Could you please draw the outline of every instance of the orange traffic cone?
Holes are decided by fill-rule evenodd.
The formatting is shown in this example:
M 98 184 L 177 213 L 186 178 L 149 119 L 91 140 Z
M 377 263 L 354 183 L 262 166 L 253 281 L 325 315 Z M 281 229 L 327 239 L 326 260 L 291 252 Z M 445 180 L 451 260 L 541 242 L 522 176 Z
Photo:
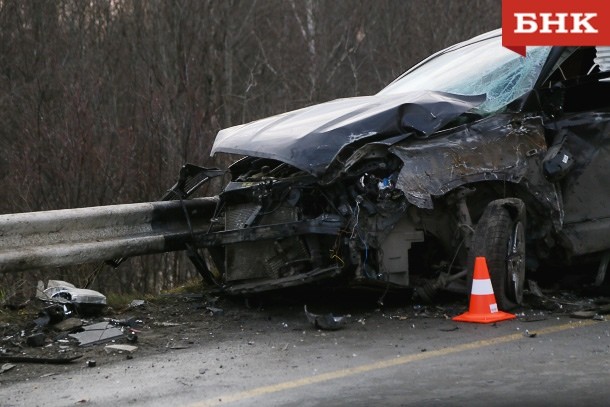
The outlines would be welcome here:
M 485 258 L 483 257 L 477 257 L 475 261 L 473 281 L 470 299 L 469 311 L 453 318 L 454 321 L 481 323 L 489 323 L 517 318 L 515 315 L 498 310 Z

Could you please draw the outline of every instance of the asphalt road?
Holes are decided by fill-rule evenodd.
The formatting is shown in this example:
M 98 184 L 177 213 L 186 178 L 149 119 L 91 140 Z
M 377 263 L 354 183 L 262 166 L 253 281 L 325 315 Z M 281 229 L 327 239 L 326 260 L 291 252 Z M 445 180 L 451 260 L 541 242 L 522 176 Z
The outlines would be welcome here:
M 610 325 L 607 321 L 578 320 L 563 316 L 548 315 L 542 320 L 526 322 L 524 318 L 487 325 L 454 322 L 441 316 L 416 318 L 378 311 L 354 316 L 344 329 L 337 331 L 318 331 L 304 321 L 301 314 L 269 319 L 268 324 L 252 329 L 247 327 L 186 349 L 175 349 L 163 354 L 126 359 L 94 368 L 86 368 L 0 387 L 0 405 L 5 406 L 119 406 L 299 406 L 435 406 L 439 405 L 504 406 L 574 405 L 605 406 L 610 405 Z

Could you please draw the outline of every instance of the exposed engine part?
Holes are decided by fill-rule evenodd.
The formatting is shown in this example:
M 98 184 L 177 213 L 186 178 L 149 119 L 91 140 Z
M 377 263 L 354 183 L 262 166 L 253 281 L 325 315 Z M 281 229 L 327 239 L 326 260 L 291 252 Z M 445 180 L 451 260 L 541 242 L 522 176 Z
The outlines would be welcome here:
M 225 249 L 226 257 L 225 261 L 226 281 L 231 281 L 255 278 L 278 278 L 293 274 L 295 263 L 305 263 L 312 260 L 303 243 L 299 237 L 291 237 L 283 239 L 246 242 L 227 245 Z M 253 224 L 253 216 L 261 211 L 261 207 L 257 205 L 247 204 L 227 206 L 225 219 L 226 225 L 226 230 L 241 229 Z M 298 221 L 298 214 L 294 207 L 282 206 L 271 213 L 261 216 L 256 224 L 260 225 L 278 224 Z
M 474 188 L 461 187 L 456 190 L 456 192 L 450 195 L 448 199 L 448 204 L 456 206 L 456 215 L 458 220 L 457 224 L 461 235 L 464 246 L 467 250 L 470 246 L 472 235 L 474 231 L 474 227 L 468 206 L 466 200 L 467 197 L 471 195 L 476 191 Z
M 446 288 L 453 282 L 460 279 L 465 277 L 467 274 L 467 269 L 462 271 L 454 274 L 450 274 L 447 272 L 441 273 L 435 281 L 429 281 L 418 287 L 417 286 L 416 293 L 417 295 L 422 301 L 430 303 L 433 302 L 440 291 Z

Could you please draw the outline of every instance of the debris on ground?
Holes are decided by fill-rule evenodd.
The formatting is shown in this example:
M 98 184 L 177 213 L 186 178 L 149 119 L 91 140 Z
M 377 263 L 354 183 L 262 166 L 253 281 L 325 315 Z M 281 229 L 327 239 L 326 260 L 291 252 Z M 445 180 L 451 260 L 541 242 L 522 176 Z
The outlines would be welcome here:
M 523 336 L 530 338 L 535 338 L 537 335 L 537 333 L 531 332 L 530 331 L 526 329 L 524 333 L 523 332 Z
M 142 320 L 132 316 L 121 319 L 107 319 L 109 320 L 107 321 L 116 326 L 122 326 L 127 327 L 134 328 L 137 326 L 142 324 L 143 322 Z
M 114 344 L 110 345 L 106 345 L 104 349 L 107 353 L 116 352 L 120 352 L 118 353 L 124 352 L 131 353 L 135 352 L 138 348 L 137 346 L 128 345 L 120 344 Z
M 72 284 L 61 280 L 49 280 L 46 289 L 42 289 L 40 280 L 38 283 L 37 292 L 37 296 L 40 300 L 72 305 L 80 315 L 96 315 L 100 313 L 107 304 L 106 297 L 102 294 L 94 290 L 78 288 Z
M 67 316 L 72 315 L 72 311 L 68 307 L 64 305 L 54 304 L 55 305 L 48 306 L 41 310 L 38 314 L 38 318 L 35 319 L 34 322 L 38 327 L 43 327 L 48 325 L 57 323 L 63 320 Z
M 570 316 L 575 318 L 584 319 L 591 319 L 595 317 L 595 316 L 599 314 L 595 311 L 588 310 L 590 311 L 576 311 L 571 313 Z
M 0 366 L 0 374 L 1 374 L 16 367 L 17 366 L 9 363 L 6 363 Z
M 177 327 L 183 324 L 180 323 L 172 322 L 165 321 L 163 322 L 154 322 L 155 327 L 156 326 L 163 327 Z
M 71 362 L 82 357 L 82 355 L 78 355 L 67 357 L 58 357 L 54 358 L 42 357 L 15 356 L 4 355 L 0 355 L 0 361 L 6 361 L 14 363 L 29 363 L 52 364 L 66 364 Z
M 587 309 L 579 311 L 575 311 L 570 314 L 571 317 L 583 319 L 591 319 L 601 321 L 605 321 L 604 315 L 610 314 L 610 305 L 607 304 L 603 305 L 597 305 Z
M 306 333 L 305 326 L 310 324 L 324 332 L 316 334 L 327 341 L 330 335 L 324 331 L 339 329 L 352 322 L 350 335 L 361 335 L 381 324 L 391 324 L 399 329 L 407 329 L 424 326 L 430 318 L 446 320 L 446 315 L 463 306 L 463 301 L 456 302 L 450 295 L 441 303 L 422 305 L 411 302 L 398 307 L 392 306 L 379 307 L 372 302 L 363 309 L 360 302 L 347 308 L 342 304 L 336 314 L 328 313 L 330 304 L 313 301 L 303 308 L 292 301 L 289 305 L 266 304 L 249 310 L 232 298 L 213 299 L 199 296 L 182 296 L 174 294 L 153 299 L 146 299 L 146 303 L 135 308 L 129 306 L 131 299 L 123 305 L 105 309 L 103 314 L 91 317 L 82 316 L 68 304 L 34 300 L 29 302 L 26 307 L 15 311 L 0 310 L 0 363 L 16 364 L 17 368 L 0 375 L 0 383 L 62 373 L 67 369 L 87 368 L 86 361 L 92 361 L 99 367 L 122 360 L 167 352 L 179 352 L 211 338 L 233 337 L 237 331 L 241 337 L 251 330 L 278 330 L 283 336 L 295 331 Z M 586 315 L 596 320 L 610 312 L 610 298 L 584 297 L 573 291 L 544 288 L 539 292 L 550 305 L 559 303 L 562 307 L 537 307 L 541 299 L 528 290 L 526 293 L 526 306 L 516 311 L 520 322 L 528 322 L 554 318 L 558 316 L 567 317 L 576 312 L 595 311 Z M 443 335 L 459 335 L 458 327 L 448 321 L 437 328 Z M 287 352 L 293 345 L 293 341 L 283 339 L 276 349 Z M 244 336 L 243 344 L 253 347 L 262 346 L 254 337 Z M 33 347 L 27 345 L 27 337 L 44 339 L 44 345 Z M 533 339 L 535 324 L 524 335 Z M 320 313 L 311 313 L 310 308 Z M 308 320 L 303 319 L 303 310 Z
M 92 325 L 84 326 L 84 331 L 68 335 L 70 337 L 79 341 L 81 347 L 108 342 L 120 338 L 124 335 L 123 331 L 109 322 L 100 322 Z
M 168 342 L 166 346 L 168 348 L 174 350 L 188 349 L 192 347 L 193 342 L 181 341 L 177 342 Z
M 26 344 L 31 347 L 41 347 L 45 345 L 46 337 L 43 333 L 36 333 L 31 335 L 26 338 Z
M 202 296 L 175 295 L 161 296 L 141 304 L 128 301 L 123 307 L 105 308 L 101 314 L 86 312 L 83 316 L 76 307 L 65 298 L 54 299 L 33 297 L 23 308 L 12 310 L 0 309 L 0 364 L 7 363 L 20 367 L 4 374 L 0 382 L 18 380 L 60 373 L 52 365 L 66 365 L 82 357 L 83 363 L 90 360 L 98 366 L 117 359 L 118 354 L 131 360 L 135 352 L 144 355 L 172 349 L 191 347 L 194 341 L 183 336 L 167 345 L 168 330 L 179 333 L 185 330 L 208 333 L 219 329 L 225 322 L 221 316 L 226 314 L 224 307 L 219 307 L 217 298 L 212 302 L 205 300 L 201 303 Z M 38 296 L 47 289 L 41 281 L 38 288 Z M 143 345 L 134 346 L 144 334 Z M 208 307 L 216 314 L 213 318 Z M 172 327 L 167 329 L 158 327 Z
M 224 315 L 224 310 L 220 308 L 209 306 L 207 306 L 206 309 L 212 317 L 213 316 L 220 316 Z
M 555 313 L 562 313 L 574 318 L 585 319 L 599 319 L 601 315 L 610 314 L 610 300 L 606 297 L 597 298 L 587 297 L 582 297 L 572 292 L 560 291 L 553 291 L 545 293 L 540 288 L 536 282 L 532 280 L 528 280 L 528 286 L 530 295 L 527 302 L 530 307 L 541 309 Z
M 315 327 L 319 329 L 326 330 L 337 330 L 342 328 L 346 324 L 347 320 L 347 316 L 334 316 L 333 314 L 319 315 L 308 312 L 306 304 L 304 310 L 306 316 L 309 322 Z
M 73 331 L 83 326 L 83 321 L 79 318 L 72 317 L 67 319 L 66 319 L 57 323 L 52 326 L 54 330 L 61 331 Z
M 521 312 L 517 314 L 516 314 L 519 321 L 524 322 L 534 322 L 546 320 L 548 319 L 548 317 L 547 313 L 543 312 L 537 312 L 531 313 Z
M 134 299 L 129 305 L 129 308 L 135 308 L 143 306 L 146 302 L 145 300 Z

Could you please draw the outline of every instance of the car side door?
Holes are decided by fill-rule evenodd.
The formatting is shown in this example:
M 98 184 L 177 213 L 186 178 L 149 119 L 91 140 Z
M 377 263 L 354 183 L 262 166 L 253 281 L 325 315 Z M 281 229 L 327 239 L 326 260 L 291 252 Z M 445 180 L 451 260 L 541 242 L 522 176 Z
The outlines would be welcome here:
M 595 48 L 583 48 L 575 53 L 559 68 L 562 79 L 552 84 L 555 89 L 555 101 L 560 104 L 558 110 L 546 124 L 549 135 L 549 152 L 545 161 L 545 175 L 559 185 L 562 196 L 563 210 L 563 235 L 570 244 L 573 254 L 585 254 L 610 249 L 610 82 L 609 73 L 600 72 L 593 62 Z M 552 174 L 553 169 L 558 170 L 557 174 Z

